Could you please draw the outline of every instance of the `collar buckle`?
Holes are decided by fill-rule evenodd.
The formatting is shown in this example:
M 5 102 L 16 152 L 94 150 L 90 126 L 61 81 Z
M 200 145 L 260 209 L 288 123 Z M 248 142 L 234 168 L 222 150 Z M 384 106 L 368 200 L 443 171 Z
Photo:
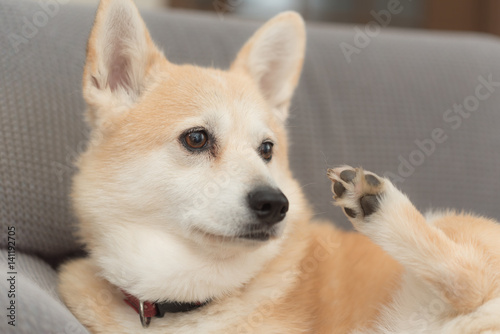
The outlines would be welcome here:
M 148 328 L 150 324 L 151 320 L 151 317 L 146 317 L 144 313 L 144 303 L 143 301 L 139 301 L 139 314 L 141 323 L 143 328 Z

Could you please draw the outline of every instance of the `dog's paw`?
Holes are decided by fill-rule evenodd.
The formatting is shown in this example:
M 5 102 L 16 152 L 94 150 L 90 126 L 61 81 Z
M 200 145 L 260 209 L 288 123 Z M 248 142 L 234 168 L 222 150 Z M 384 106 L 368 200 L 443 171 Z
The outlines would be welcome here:
M 327 174 L 332 182 L 332 192 L 334 193 L 335 205 L 341 206 L 347 216 L 353 220 L 363 220 L 378 211 L 380 207 L 380 195 L 382 195 L 385 189 L 386 180 L 373 173 L 365 171 L 361 168 L 353 168 L 349 166 L 344 166 L 328 170 Z

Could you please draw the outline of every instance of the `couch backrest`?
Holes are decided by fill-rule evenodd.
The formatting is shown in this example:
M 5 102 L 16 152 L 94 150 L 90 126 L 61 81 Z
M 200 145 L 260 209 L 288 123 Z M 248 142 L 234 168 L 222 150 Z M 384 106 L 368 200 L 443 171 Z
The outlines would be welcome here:
M 355 27 L 333 25 L 315 26 L 308 27 L 308 50 L 301 82 L 294 100 L 289 127 L 292 142 L 291 161 L 294 172 L 301 182 L 319 217 L 326 217 L 347 228 L 349 224 L 339 209 L 331 206 L 330 184 L 325 175 L 326 168 L 340 164 L 361 165 L 374 172 L 390 175 L 421 209 L 429 207 L 457 207 L 500 219 L 500 207 L 496 194 L 500 189 L 500 42 L 496 38 L 472 34 L 432 33 L 383 29 L 378 35 L 363 39 Z M 68 197 L 74 158 L 84 149 L 87 133 L 83 120 L 84 105 L 80 89 L 86 41 L 96 9 L 63 5 L 49 13 L 37 3 L 7 0 L 0 0 L 0 144 L 0 220 L 2 236 L 9 225 L 16 225 L 18 249 L 54 261 L 78 248 L 73 235 L 75 219 L 71 213 Z M 171 61 L 226 68 L 244 42 L 261 23 L 216 16 L 174 11 L 144 14 L 154 39 Z M 1 246 L 7 241 L 2 237 Z

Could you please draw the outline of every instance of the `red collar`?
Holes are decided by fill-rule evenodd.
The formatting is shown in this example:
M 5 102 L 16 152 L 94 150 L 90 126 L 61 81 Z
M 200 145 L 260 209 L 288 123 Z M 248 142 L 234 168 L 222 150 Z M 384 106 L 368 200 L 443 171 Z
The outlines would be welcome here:
M 133 296 L 122 290 L 125 297 L 124 301 L 136 311 L 140 316 L 141 322 L 144 328 L 147 328 L 149 325 L 152 317 L 163 317 L 167 313 L 171 313 L 188 312 L 196 309 L 205 305 L 209 303 L 209 301 L 188 303 L 184 302 L 163 302 L 159 303 L 151 302 L 146 301 L 142 302 L 137 298 Z

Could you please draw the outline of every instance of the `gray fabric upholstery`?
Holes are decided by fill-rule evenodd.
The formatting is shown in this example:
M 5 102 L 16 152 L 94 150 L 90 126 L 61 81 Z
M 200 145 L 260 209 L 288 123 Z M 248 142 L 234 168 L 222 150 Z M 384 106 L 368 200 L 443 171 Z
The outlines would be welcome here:
M 88 34 L 92 20 L 92 9 L 85 10 L 82 14 L 65 7 L 44 26 L 39 28 L 37 33 L 27 34 L 26 43 L 18 45 L 18 53 L 11 43 L 15 35 L 23 37 L 24 18 L 32 22 L 33 16 L 42 11 L 38 4 L 21 1 L 1 1 L 0 6 L 0 60 L 0 118 L 0 218 L 3 233 L 5 224 L 17 226 L 18 249 L 25 252 L 38 254 L 47 259 L 60 256 L 73 250 L 77 247 L 72 234 L 72 217 L 67 199 L 74 156 L 84 146 L 85 130 L 81 115 L 84 107 L 81 95 L 80 80 L 85 52 L 85 39 Z
M 350 228 L 340 209 L 331 206 L 330 184 L 325 175 L 326 168 L 340 164 L 362 165 L 373 172 L 398 174 L 400 159 L 419 158 L 421 163 L 398 184 L 421 210 L 430 207 L 457 207 L 500 219 L 500 208 L 496 194 L 500 187 L 500 153 L 500 87 L 493 87 L 491 97 L 480 101 L 477 109 L 455 129 L 443 118 L 454 105 L 470 101 L 479 84 L 478 76 L 500 81 L 500 43 L 497 38 L 471 34 L 433 33 L 385 29 L 347 63 L 340 47 L 342 41 L 354 45 L 355 31 L 351 26 L 310 26 L 308 30 L 308 49 L 302 78 L 294 100 L 289 126 L 292 141 L 291 162 L 294 173 L 300 180 L 319 217 L 333 219 L 339 226 Z M 21 282 L 27 282 L 20 291 L 21 304 L 31 295 L 39 304 L 23 307 L 25 315 L 18 322 L 62 329 L 72 320 L 53 292 L 55 274 L 46 264 L 20 253 L 35 255 L 54 264 L 79 248 L 72 234 L 75 220 L 71 213 L 68 197 L 74 157 L 84 148 L 87 132 L 83 120 L 84 105 L 80 90 L 86 40 L 92 23 L 95 9 L 62 5 L 57 12 L 18 46 L 18 52 L 11 43 L 28 32 L 27 23 L 42 19 L 40 4 L 14 0 L 0 0 L 0 158 L 0 223 L 3 236 L 8 225 L 16 225 L 19 264 L 26 263 Z M 261 23 L 235 20 L 225 16 L 223 22 L 216 16 L 178 12 L 157 12 L 144 15 L 153 37 L 172 62 L 227 68 L 239 48 Z M 436 128 L 442 128 L 448 140 L 436 145 L 435 152 L 424 156 L 416 152 L 416 140 L 428 139 Z M 44 317 L 38 315 L 44 304 L 56 312 Z M 0 246 L 5 247 L 7 242 L 3 237 Z M 3 334 L 5 324 L 2 320 L 0 328 Z M 29 329 L 16 332 L 33 333 Z
M 0 306 L 2 310 L 2 319 L 0 322 L 0 333 L 5 334 L 17 334 L 21 333 L 30 334 L 53 334 L 84 334 L 88 332 L 76 319 L 61 301 L 58 296 L 57 291 L 57 274 L 49 265 L 42 260 L 36 258 L 19 252 L 16 256 L 15 299 L 7 299 L 7 292 L 11 289 L 10 284 L 5 277 L 0 280 L 0 290 L 2 294 L 0 301 Z M 16 318 L 15 323 L 15 327 L 8 325 L 5 315 L 10 300 L 15 300 Z M 0 268 L 7 268 L 7 259 L 6 252 L 0 253 Z

